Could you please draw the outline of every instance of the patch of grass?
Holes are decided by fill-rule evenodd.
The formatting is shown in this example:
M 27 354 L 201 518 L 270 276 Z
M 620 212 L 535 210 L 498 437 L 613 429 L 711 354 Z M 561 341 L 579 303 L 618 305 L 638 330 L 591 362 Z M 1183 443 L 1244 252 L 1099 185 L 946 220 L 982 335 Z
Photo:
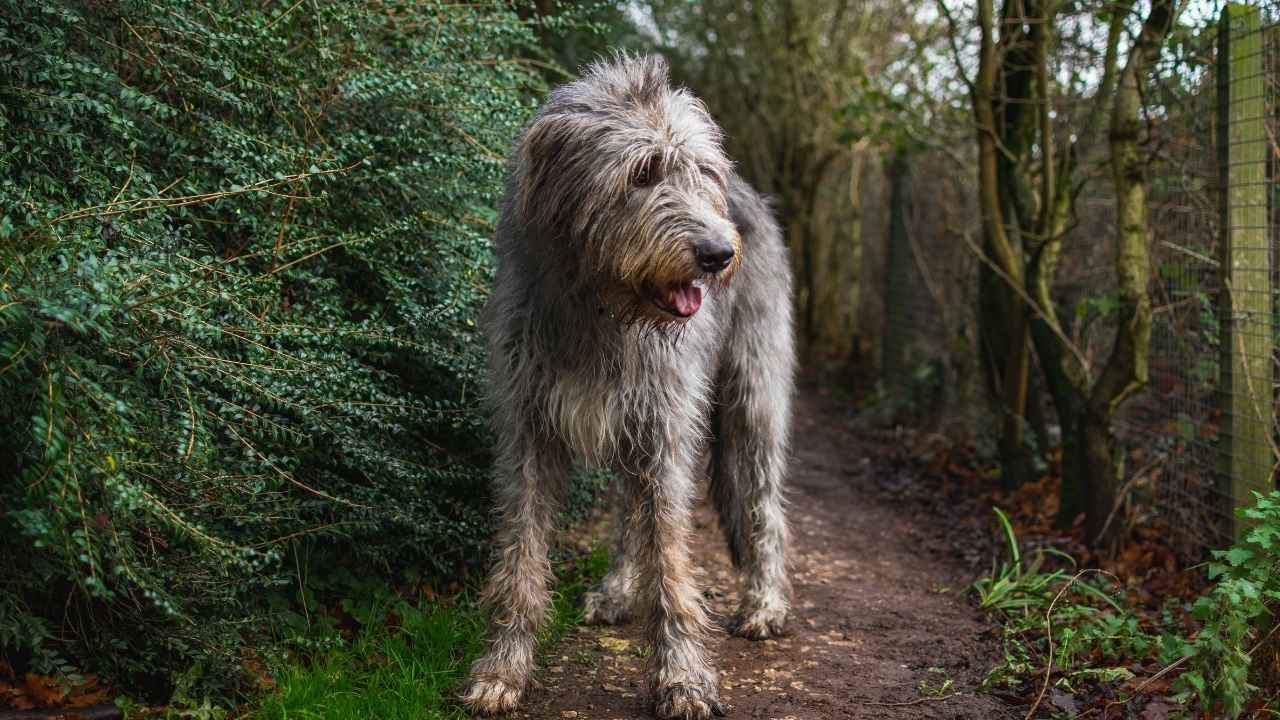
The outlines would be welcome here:
M 470 661 L 481 649 L 485 616 L 470 600 L 451 606 L 429 605 L 416 609 L 397 608 L 402 624 L 393 630 L 384 622 L 364 627 L 351 643 L 313 658 L 309 663 L 289 665 L 277 673 L 278 693 L 267 697 L 254 717 L 264 720 L 364 718 L 392 719 L 465 718 L 448 691 L 462 678 Z
M 1004 658 L 984 679 L 983 689 L 1022 688 L 1034 691 L 1043 684 L 1047 665 L 1053 686 L 1065 692 L 1074 692 L 1091 683 L 1116 683 L 1134 677 L 1125 665 L 1153 657 L 1159 646 L 1159 638 L 1144 629 L 1138 618 L 1108 592 L 1109 577 L 1098 571 L 1083 571 L 1073 574 L 1061 569 L 1046 569 L 1046 564 L 1053 558 L 1074 565 L 1072 557 L 1045 547 L 1023 556 L 1010 520 L 999 508 L 993 508 L 1005 541 L 1008 559 L 972 585 L 982 610 L 996 615 L 1003 628 Z
M 1025 563 L 1011 524 L 1006 514 L 998 508 L 992 508 L 1002 528 L 1009 559 L 992 572 L 991 576 L 978 579 L 973 586 L 978 595 L 980 608 L 987 611 L 999 611 L 1007 613 L 1043 606 L 1052 598 L 1055 587 L 1067 576 L 1061 569 L 1043 573 L 1042 568 L 1047 557 L 1053 553 L 1071 561 L 1067 555 L 1048 549 L 1037 550 Z
M 486 618 L 471 596 L 458 597 L 450 604 L 427 603 L 416 607 L 391 594 L 351 611 L 362 626 L 354 638 L 303 663 L 291 663 L 276 672 L 277 692 L 267 697 L 250 717 L 259 720 L 462 720 L 469 717 L 456 701 L 455 692 L 470 663 L 482 649 Z M 556 562 L 558 582 L 551 612 L 540 640 L 545 651 L 559 642 L 581 621 L 580 597 L 606 572 L 609 553 L 599 546 L 587 555 L 563 557 Z

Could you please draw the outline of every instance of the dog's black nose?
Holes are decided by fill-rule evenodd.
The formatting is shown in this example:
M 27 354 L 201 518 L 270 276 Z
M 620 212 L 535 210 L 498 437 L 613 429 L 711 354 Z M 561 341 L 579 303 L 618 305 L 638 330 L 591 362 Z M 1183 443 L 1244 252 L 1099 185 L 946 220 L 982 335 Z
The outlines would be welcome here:
M 701 270 L 708 273 L 716 273 L 728 266 L 734 257 L 735 252 L 733 244 L 721 239 L 705 239 L 696 244 L 694 250 L 697 262 Z

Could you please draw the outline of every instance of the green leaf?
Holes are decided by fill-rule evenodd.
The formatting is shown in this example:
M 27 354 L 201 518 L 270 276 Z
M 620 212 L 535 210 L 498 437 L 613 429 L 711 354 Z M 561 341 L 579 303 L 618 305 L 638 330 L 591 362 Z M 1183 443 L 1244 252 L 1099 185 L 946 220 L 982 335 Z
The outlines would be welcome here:
M 1230 565 L 1237 567 L 1241 567 L 1254 557 L 1254 553 L 1246 548 L 1236 546 L 1225 552 L 1222 556 Z

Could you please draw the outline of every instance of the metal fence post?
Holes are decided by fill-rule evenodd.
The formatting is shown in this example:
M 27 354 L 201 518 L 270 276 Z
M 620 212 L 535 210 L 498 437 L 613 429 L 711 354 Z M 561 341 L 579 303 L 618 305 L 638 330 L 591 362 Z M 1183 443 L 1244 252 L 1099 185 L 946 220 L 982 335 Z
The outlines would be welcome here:
M 1222 475 L 1234 507 L 1254 504 L 1253 491 L 1266 492 L 1273 488 L 1273 363 L 1271 263 L 1268 231 L 1266 167 L 1268 145 L 1265 132 L 1265 92 L 1260 9 L 1236 3 L 1224 6 L 1219 31 L 1218 68 L 1218 147 L 1221 178 L 1221 221 L 1220 264 L 1222 287 L 1219 303 L 1221 321 L 1221 449 Z M 1238 537 L 1242 528 L 1232 512 L 1232 535 Z

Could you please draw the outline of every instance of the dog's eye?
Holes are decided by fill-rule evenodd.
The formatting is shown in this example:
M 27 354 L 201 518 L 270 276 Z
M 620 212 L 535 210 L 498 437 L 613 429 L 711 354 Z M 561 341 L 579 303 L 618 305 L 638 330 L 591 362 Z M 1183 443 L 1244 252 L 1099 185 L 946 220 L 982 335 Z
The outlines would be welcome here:
M 722 186 L 722 180 L 718 173 L 709 167 L 704 166 L 699 168 L 703 177 L 714 185 L 718 186 Z
M 655 156 L 647 159 L 638 167 L 632 180 L 634 185 L 642 188 L 651 186 L 658 181 L 659 159 Z

